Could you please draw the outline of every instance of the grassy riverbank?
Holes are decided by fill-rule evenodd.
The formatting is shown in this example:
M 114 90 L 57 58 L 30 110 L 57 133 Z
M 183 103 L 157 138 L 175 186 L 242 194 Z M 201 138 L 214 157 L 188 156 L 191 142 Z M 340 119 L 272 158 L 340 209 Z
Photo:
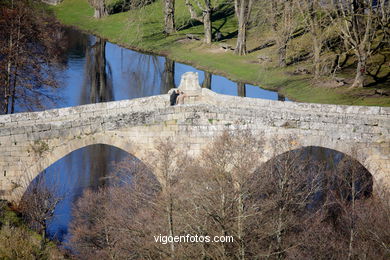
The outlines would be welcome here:
M 67 259 L 64 255 L 53 242 L 47 241 L 43 250 L 42 248 L 42 236 L 28 228 L 19 214 L 8 206 L 6 201 L 0 201 L 0 259 L 58 259 Z
M 189 15 L 183 1 L 177 1 L 175 15 L 178 28 L 182 28 L 173 36 L 165 37 L 163 33 L 163 4 L 160 0 L 140 10 L 135 10 L 111 15 L 100 20 L 92 18 L 93 10 L 85 0 L 65 0 L 62 4 L 51 8 L 62 23 L 97 35 L 110 41 L 132 49 L 164 55 L 174 60 L 192 65 L 200 69 L 204 69 L 217 74 L 223 75 L 233 80 L 259 85 L 267 89 L 278 90 L 292 100 L 303 102 L 356 105 L 369 105 L 390 106 L 390 97 L 376 94 L 374 88 L 354 89 L 349 89 L 348 85 L 336 88 L 325 78 L 317 82 L 313 82 L 310 75 L 292 75 L 297 68 L 308 67 L 309 62 L 301 62 L 283 69 L 277 68 L 276 63 L 275 47 L 271 46 L 251 53 L 244 57 L 239 57 L 230 52 L 222 50 L 219 43 L 214 43 L 210 46 L 205 45 L 200 41 L 186 40 L 186 34 L 195 34 L 202 37 L 203 26 L 199 24 L 195 25 L 187 23 Z M 236 19 L 231 9 L 225 8 L 217 14 L 213 26 L 221 31 L 226 38 L 223 42 L 234 46 L 235 41 Z M 254 49 L 269 40 L 266 33 L 249 31 L 248 50 Z M 304 36 L 294 39 L 289 50 L 289 55 L 293 56 L 299 50 L 293 46 L 299 46 L 308 41 Z M 258 56 L 265 56 L 271 58 L 272 62 L 258 63 Z M 343 76 L 348 80 L 353 74 L 353 70 L 349 74 L 344 72 Z

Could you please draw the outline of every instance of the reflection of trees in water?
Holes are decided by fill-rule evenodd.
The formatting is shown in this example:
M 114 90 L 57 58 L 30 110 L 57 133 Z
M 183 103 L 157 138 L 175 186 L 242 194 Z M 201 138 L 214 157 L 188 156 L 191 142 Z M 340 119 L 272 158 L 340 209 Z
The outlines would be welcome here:
M 65 48 L 68 56 L 71 56 L 72 59 L 77 58 L 82 58 L 86 56 L 87 47 L 89 44 L 90 37 L 86 34 L 72 28 L 64 28 L 64 43 L 66 46 Z
M 175 73 L 175 62 L 172 60 L 168 58 L 165 58 L 164 69 L 163 74 L 162 72 L 161 87 L 160 93 L 162 94 L 166 94 L 170 89 L 175 87 L 174 77 Z
M 212 78 L 212 74 L 210 72 L 204 71 L 204 80 L 202 84 L 202 88 L 212 89 L 211 88 Z
M 246 85 L 243 83 L 239 82 L 238 84 L 237 82 L 237 90 L 238 96 L 243 97 L 247 96 L 246 95 Z
M 134 98 L 148 96 L 155 94 L 161 93 L 159 87 L 161 87 L 161 84 L 163 76 L 163 71 L 164 71 L 161 57 L 150 55 L 146 55 L 141 53 L 131 52 L 127 52 L 126 54 L 125 60 L 129 62 L 126 66 L 126 69 L 122 73 L 124 74 L 124 78 L 127 78 L 129 92 L 129 96 Z
M 97 37 L 96 38 L 95 43 L 87 48 L 86 53 L 85 74 L 84 85 L 83 83 L 80 99 L 80 104 L 85 104 L 112 101 L 114 98 L 113 93 L 112 72 L 111 68 L 106 59 L 106 41 Z M 118 152 L 113 150 L 112 147 L 104 145 L 95 145 L 84 148 L 81 163 L 81 174 L 89 174 L 89 183 L 84 185 L 94 188 L 105 184 L 104 177 L 109 173 L 110 169 L 109 165 L 111 160 L 117 156 Z
M 106 61 L 105 48 L 106 50 L 106 41 L 99 38 L 96 38 L 95 44 L 88 48 L 87 51 L 85 67 L 85 78 L 84 83 L 81 94 L 81 99 L 80 103 L 83 104 L 111 101 L 113 100 L 113 92 L 112 75 L 112 71 L 110 65 Z

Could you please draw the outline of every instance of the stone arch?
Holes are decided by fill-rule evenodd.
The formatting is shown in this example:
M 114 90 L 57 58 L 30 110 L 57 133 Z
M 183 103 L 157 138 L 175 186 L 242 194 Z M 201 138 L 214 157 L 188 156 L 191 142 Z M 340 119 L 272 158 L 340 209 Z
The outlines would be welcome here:
M 303 148 L 314 147 L 318 147 L 333 150 L 348 156 L 358 162 L 371 174 L 373 182 L 373 194 L 380 194 L 384 190 L 390 190 L 390 183 L 386 181 L 386 165 L 383 165 L 382 161 L 378 159 L 378 150 L 372 143 L 370 147 L 363 143 L 353 143 L 355 144 L 340 142 L 332 142 L 323 137 L 307 137 L 304 139 L 297 139 L 297 142 L 293 144 L 278 147 L 274 149 L 264 158 L 264 162 L 271 160 L 273 158 L 288 152 Z
M 56 144 L 55 141 L 49 141 L 50 145 L 49 146 L 53 148 L 43 154 L 36 161 L 35 158 L 31 158 L 31 162 L 26 164 L 24 174 L 20 178 L 18 183 L 20 184 L 17 188 L 13 190 L 11 196 L 12 200 L 17 202 L 19 201 L 33 179 L 34 179 L 42 172 L 50 166 L 67 155 L 77 150 L 91 145 L 102 144 L 112 146 L 120 149 L 135 157 L 145 164 L 147 167 L 151 168 L 151 163 L 149 159 L 148 152 L 151 151 L 151 147 L 147 146 L 143 147 L 142 144 L 138 144 L 132 140 L 118 137 L 117 133 L 113 132 L 111 133 L 97 134 L 81 136 L 80 138 L 76 138 Z M 155 174 L 158 181 L 160 181 L 158 174 Z

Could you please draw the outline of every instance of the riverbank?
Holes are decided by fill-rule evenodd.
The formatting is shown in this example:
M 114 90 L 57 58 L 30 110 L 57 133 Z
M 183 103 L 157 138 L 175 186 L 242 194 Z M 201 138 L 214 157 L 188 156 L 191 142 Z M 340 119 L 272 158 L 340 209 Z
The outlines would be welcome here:
M 166 56 L 176 61 L 189 64 L 203 70 L 222 75 L 232 80 L 259 85 L 266 89 L 277 90 L 290 99 L 302 102 L 354 105 L 367 105 L 390 106 L 390 97 L 378 94 L 375 88 L 349 89 L 348 85 L 337 87 L 328 77 L 314 83 L 310 74 L 293 73 L 307 67 L 307 63 L 299 63 L 280 70 L 276 65 L 275 46 L 268 47 L 253 51 L 249 55 L 242 57 L 236 56 L 230 51 L 222 50 L 220 41 L 209 46 L 199 41 L 187 39 L 186 35 L 190 34 L 202 36 L 203 25 L 199 24 L 192 25 L 187 23 L 189 16 L 183 1 L 177 1 L 176 8 L 176 20 L 179 30 L 175 35 L 167 37 L 163 34 L 163 11 L 162 1 L 158 1 L 140 10 L 135 10 L 111 15 L 99 20 L 92 18 L 93 10 L 85 0 L 65 0 L 61 5 L 51 7 L 59 21 L 65 25 L 72 26 L 96 35 L 123 46 L 132 49 Z M 234 46 L 235 40 L 234 34 L 236 21 L 233 13 L 228 9 L 223 9 L 213 23 L 213 27 L 219 28 L 224 37 L 223 44 Z M 249 31 L 248 50 L 252 50 L 269 40 L 264 33 Z M 301 37 L 293 40 L 292 46 L 304 44 L 306 40 Z M 346 81 L 352 76 L 344 72 Z M 290 51 L 291 55 L 294 51 L 293 46 Z M 257 37 L 263 35 L 262 39 Z
M 0 259 L 58 259 L 69 259 L 57 247 L 55 243 L 47 240 L 44 249 L 42 249 L 42 238 L 39 234 L 27 227 L 27 225 L 23 220 L 19 213 L 8 206 L 6 201 L 0 200 Z

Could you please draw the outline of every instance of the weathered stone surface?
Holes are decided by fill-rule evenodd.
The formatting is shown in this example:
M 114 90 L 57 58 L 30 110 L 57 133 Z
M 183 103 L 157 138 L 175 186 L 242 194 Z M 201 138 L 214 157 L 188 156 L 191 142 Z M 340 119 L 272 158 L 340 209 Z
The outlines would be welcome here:
M 220 95 L 200 87 L 197 81 L 197 74 L 186 73 L 179 88 L 190 95 L 192 99 L 185 99 L 184 105 L 169 107 L 169 95 L 162 95 L 144 98 L 86 105 L 76 107 L 48 110 L 47 111 L 0 116 L 0 182 L 1 198 L 18 200 L 27 184 L 22 182 L 31 179 L 53 163 L 74 150 L 93 144 L 104 144 L 116 146 L 132 154 L 148 164 L 149 158 L 148 154 L 153 148 L 154 143 L 162 138 L 171 137 L 191 155 L 196 155 L 214 138 L 226 130 L 233 131 L 240 129 L 249 129 L 267 143 L 263 162 L 286 151 L 273 145 L 274 140 L 294 139 L 295 148 L 303 146 L 319 146 L 337 150 L 352 156 L 369 170 L 378 184 L 390 188 L 390 109 L 381 107 L 342 106 L 285 102 Z M 22 184 L 22 188 L 14 189 L 14 183 Z

